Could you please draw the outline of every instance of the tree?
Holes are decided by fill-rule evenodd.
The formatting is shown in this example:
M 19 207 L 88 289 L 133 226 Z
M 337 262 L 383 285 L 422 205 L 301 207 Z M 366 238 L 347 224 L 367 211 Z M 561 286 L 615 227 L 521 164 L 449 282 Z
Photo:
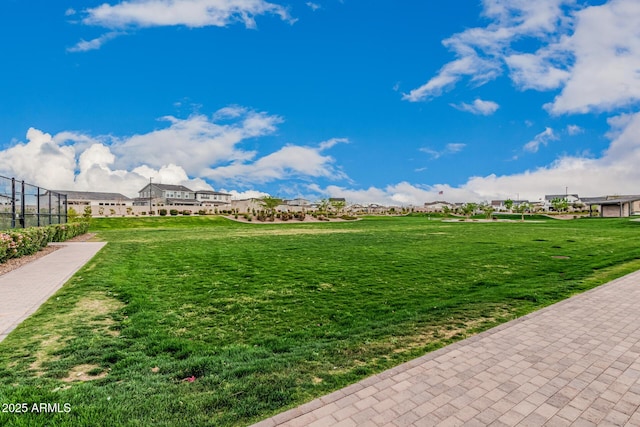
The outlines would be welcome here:
M 521 214 L 521 221 L 524 221 L 524 212 L 528 210 L 530 208 L 528 203 L 521 203 L 517 205 L 515 209 L 516 212 Z
M 442 208 L 442 211 L 446 218 L 447 217 L 451 214 L 451 209 L 448 205 L 444 205 Z
M 77 222 L 79 217 L 78 213 L 77 212 L 73 207 L 69 207 L 67 210 L 67 216 L 68 222 Z
M 490 219 L 495 209 L 494 207 L 488 204 L 483 204 L 481 207 L 482 210 L 485 214 L 487 219 Z
M 275 216 L 275 211 L 276 207 L 282 203 L 282 199 L 269 196 L 265 196 L 260 199 L 260 203 L 266 211 L 266 214 L 272 218 Z
M 508 211 L 511 211 L 514 204 L 513 200 L 509 199 L 507 199 L 504 203 L 504 205 Z
M 466 203 L 462 208 L 463 214 L 468 218 L 474 213 L 477 208 L 477 204 L 475 203 Z
M 318 203 L 318 211 L 321 213 L 326 213 L 329 207 L 329 203 L 328 199 L 321 199 Z
M 330 203 L 331 205 L 338 215 L 344 210 L 346 204 L 345 201 L 339 200 L 332 200 Z
M 92 217 L 92 210 L 91 206 L 86 206 L 84 209 L 83 215 L 83 220 L 88 221 L 90 221 Z
M 552 205 L 554 210 L 558 212 L 565 211 L 568 209 L 568 202 L 566 198 L 553 198 L 551 202 Z

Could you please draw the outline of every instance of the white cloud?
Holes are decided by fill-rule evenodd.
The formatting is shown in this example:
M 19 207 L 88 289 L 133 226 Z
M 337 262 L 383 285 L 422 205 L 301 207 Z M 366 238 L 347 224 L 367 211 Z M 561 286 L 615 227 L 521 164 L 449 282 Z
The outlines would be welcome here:
M 637 104 L 640 99 L 640 33 L 637 29 L 640 18 L 640 3 L 636 0 L 609 0 L 605 4 L 594 6 L 570 0 L 515 0 L 507 2 L 500 0 L 483 0 L 483 13 L 491 22 L 485 27 L 471 28 L 444 40 L 443 44 L 455 54 L 455 59 L 445 65 L 428 82 L 404 95 L 403 99 L 410 101 L 424 101 L 440 95 L 466 76 L 477 86 L 497 77 L 507 68 L 511 79 L 519 90 L 532 89 L 542 91 L 556 89 L 562 90 L 545 108 L 552 114 L 599 112 Z M 516 45 L 523 39 L 529 39 L 536 42 Z M 517 50 L 516 46 L 528 46 L 530 50 Z
M 315 12 L 317 10 L 321 8 L 322 7 L 318 4 L 313 2 L 308 2 L 305 4 Z
M 633 0 L 612 0 L 603 5 L 585 8 L 576 14 L 575 31 L 565 45 L 574 58 L 574 64 L 571 69 L 571 74 L 559 95 L 546 107 L 552 114 L 575 113 L 584 113 L 594 111 L 607 111 L 637 103 L 640 99 L 640 33 L 637 28 L 640 17 L 640 2 Z
M 347 177 L 341 170 L 334 166 L 335 160 L 330 156 L 322 154 L 323 150 L 327 149 L 339 142 L 346 142 L 346 139 L 334 139 L 329 142 L 323 142 L 317 147 L 286 145 L 277 151 L 252 162 L 235 162 L 230 165 L 213 168 L 205 172 L 202 176 L 213 181 L 224 182 L 231 181 L 241 185 L 249 183 L 264 183 L 291 178 L 318 178 L 343 179 Z
M 549 43 L 556 41 L 558 31 L 565 32 L 570 23 L 565 17 L 563 7 L 568 4 L 572 4 L 575 0 L 538 0 L 534 2 L 527 0 L 515 0 L 507 2 L 496 0 L 483 0 L 484 15 L 493 21 L 486 28 L 470 28 L 443 41 L 444 46 L 455 54 L 456 59 L 444 65 L 435 76 L 426 83 L 404 95 L 402 99 L 414 102 L 428 100 L 439 95 L 445 90 L 450 88 L 462 78 L 467 77 L 476 85 L 481 85 L 501 75 L 506 61 L 506 57 L 515 54 L 512 50 L 513 42 L 524 37 L 535 37 Z M 525 75 L 529 68 L 520 63 L 520 74 Z M 537 65 L 538 70 L 550 70 L 552 67 Z M 519 63 L 515 58 L 511 60 L 516 67 Z
M 572 136 L 580 134 L 584 132 L 584 129 L 577 125 L 573 125 L 569 124 L 571 125 L 567 125 L 567 133 Z
M 476 177 L 471 177 L 462 185 L 455 187 L 445 184 L 427 185 L 418 185 L 404 182 L 382 188 L 353 189 L 336 186 L 329 186 L 323 189 L 318 187 L 313 188 L 314 191 L 336 197 L 346 197 L 349 203 L 375 203 L 412 205 L 417 206 L 429 201 L 442 200 L 453 202 L 462 202 L 473 201 L 480 202 L 519 196 L 521 200 L 537 201 L 545 195 L 563 193 L 567 187 L 571 193 L 576 193 L 583 197 L 617 194 L 639 194 L 638 183 L 640 179 L 640 142 L 637 137 L 640 133 L 640 113 L 617 116 L 609 121 L 613 130 L 608 134 L 612 139 L 611 144 L 601 157 L 569 156 L 560 157 L 550 165 L 512 175 Z
M 278 15 L 282 20 L 293 22 L 286 8 L 279 5 L 262 0 L 200 0 L 178 1 L 154 0 L 138 0 L 136 1 L 123 1 L 115 5 L 103 4 L 97 7 L 85 10 L 86 17 L 82 20 L 84 24 L 117 29 L 132 27 L 150 27 L 182 25 L 193 28 L 209 26 L 223 27 L 236 22 L 241 22 L 248 28 L 256 28 L 255 17 L 261 15 Z
M 72 47 L 67 49 L 68 52 L 83 52 L 100 49 L 105 43 L 125 33 L 121 32 L 113 31 L 104 34 L 94 39 L 88 41 L 82 40 Z
M 345 138 L 334 138 L 320 143 L 316 146 L 287 145 L 259 157 L 257 152 L 244 150 L 242 146 L 247 140 L 271 134 L 282 121 L 280 117 L 239 107 L 228 107 L 215 113 L 212 117 L 229 120 L 223 125 L 202 115 L 194 115 L 186 119 L 163 117 L 168 126 L 143 134 L 122 137 L 104 136 L 94 137 L 75 132 L 65 131 L 52 136 L 36 129 L 29 129 L 26 143 L 18 143 L 0 153 L 0 172 L 46 188 L 121 192 L 132 197 L 152 177 L 156 183 L 182 184 L 194 189 L 212 188 L 203 178 L 221 185 L 240 184 L 244 186 L 292 178 L 306 180 L 313 178 L 343 179 L 347 177 L 335 164 L 335 160 L 324 152 L 339 143 L 349 143 Z
M 454 154 L 459 152 L 463 150 L 466 144 L 460 143 L 450 143 L 445 146 L 445 148 L 441 150 L 436 150 L 426 147 L 420 148 L 419 151 L 423 152 L 430 155 L 432 159 L 437 159 L 445 155 Z
M 199 114 L 193 115 L 186 119 L 181 119 L 171 116 L 162 117 L 162 120 L 168 122 L 169 126 L 144 134 L 130 136 L 113 142 L 112 149 L 118 158 L 117 165 L 129 168 L 142 164 L 158 167 L 172 163 L 179 164 L 192 176 L 203 176 L 210 168 L 226 163 L 250 160 L 257 154 L 252 151 L 247 151 L 237 146 L 244 140 L 272 134 L 282 121 L 282 117 L 240 108 L 233 109 L 235 115 L 230 123 L 220 124 L 213 120 L 223 115 L 229 118 L 231 109 L 227 108 L 214 114 L 214 119 Z
M 536 153 L 539 149 L 541 145 L 546 146 L 550 141 L 558 139 L 552 128 L 547 127 L 544 131 L 536 135 L 534 139 L 525 144 L 523 148 L 524 150 L 529 152 Z
M 483 115 L 487 116 L 492 114 L 496 112 L 499 108 L 498 104 L 492 101 L 487 101 L 479 99 L 475 99 L 471 104 L 466 103 L 456 104 L 451 104 L 454 108 L 474 114 L 479 115 Z
M 210 26 L 223 27 L 236 23 L 243 23 L 246 28 L 253 29 L 257 27 L 255 17 L 263 15 L 274 15 L 287 22 L 293 24 L 296 20 L 289 15 L 287 8 L 264 0 L 131 0 L 118 3 L 114 5 L 104 3 L 96 7 L 87 9 L 82 12 L 84 16 L 80 22 L 85 25 L 97 26 L 113 30 L 103 35 L 88 41 L 82 40 L 67 50 L 71 52 L 82 52 L 98 49 L 107 42 L 120 35 L 124 34 L 124 30 L 166 26 L 185 26 L 191 28 L 197 28 Z M 75 15 L 77 11 L 69 9 L 67 16 Z

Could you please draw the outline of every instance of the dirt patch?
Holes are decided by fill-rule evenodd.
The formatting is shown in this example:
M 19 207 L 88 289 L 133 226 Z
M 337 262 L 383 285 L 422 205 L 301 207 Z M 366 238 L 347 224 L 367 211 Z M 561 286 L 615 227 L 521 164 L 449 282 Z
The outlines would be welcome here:
M 36 376 L 41 376 L 44 372 L 46 363 L 60 359 L 53 354 L 63 348 L 68 342 L 74 338 L 72 325 L 77 323 L 81 319 L 83 326 L 91 329 L 95 335 L 115 337 L 119 335 L 119 331 L 112 329 L 115 322 L 110 315 L 123 307 L 123 303 L 101 292 L 94 292 L 80 299 L 70 311 L 56 315 L 48 324 L 47 329 L 56 331 L 56 334 L 42 335 L 36 338 L 40 340 L 34 353 L 35 360 L 29 366 Z M 81 365 L 73 369 L 68 377 L 73 381 L 80 380 L 84 381 L 83 376 L 76 374 L 90 372 L 95 375 L 88 375 L 90 379 L 96 379 L 105 376 L 99 372 L 95 374 L 99 367 L 93 366 L 87 370 L 86 365 Z
M 59 359 L 57 356 L 53 356 L 52 353 L 62 347 L 61 339 L 61 335 L 53 335 L 45 338 L 40 342 L 40 346 L 35 354 L 35 361 L 30 364 L 29 367 L 32 371 L 35 371 L 35 375 L 39 377 L 43 374 L 42 367 L 43 363 L 53 361 Z
M 286 228 L 288 229 L 274 230 L 275 229 L 263 230 L 256 229 L 249 231 L 239 231 L 232 236 L 235 237 L 244 237 L 270 235 L 304 235 L 327 234 L 331 234 L 354 233 L 361 232 L 361 230 L 347 229 L 304 228 L 298 228 L 292 229 Z
M 337 218 L 328 218 L 324 220 L 321 220 L 310 215 L 306 215 L 303 221 L 296 219 L 291 219 L 284 221 L 282 219 L 276 218 L 272 221 L 259 221 L 254 218 L 250 221 L 245 218 L 244 215 L 240 214 L 237 219 L 233 216 L 225 216 L 225 218 L 238 222 L 250 224 L 262 225 L 277 224 L 285 224 L 308 223 L 322 223 L 349 222 L 353 222 L 358 221 L 362 218 L 349 219 Z
M 551 256 L 551 258 L 556 259 L 568 259 L 572 258 L 569 256 L 565 256 L 558 255 L 554 256 Z
M 106 377 L 107 373 L 104 369 L 101 368 L 97 365 L 88 364 L 84 364 L 73 367 L 70 371 L 67 377 L 60 379 L 64 382 L 71 382 L 82 381 L 82 382 L 100 379 Z

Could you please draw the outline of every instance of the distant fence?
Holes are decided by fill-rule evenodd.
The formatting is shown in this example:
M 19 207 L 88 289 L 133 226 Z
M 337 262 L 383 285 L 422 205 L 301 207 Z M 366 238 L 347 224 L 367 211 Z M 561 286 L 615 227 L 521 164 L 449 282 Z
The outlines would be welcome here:
M 11 178 L 0 176 L 0 229 L 23 228 L 28 227 L 67 223 L 67 195 L 52 191 Z

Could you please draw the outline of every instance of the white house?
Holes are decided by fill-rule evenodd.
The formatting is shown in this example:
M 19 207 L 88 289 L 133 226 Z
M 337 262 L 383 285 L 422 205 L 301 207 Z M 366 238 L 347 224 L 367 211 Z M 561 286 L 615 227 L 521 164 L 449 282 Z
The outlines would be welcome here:
M 207 190 L 199 190 L 195 192 L 195 198 L 202 206 L 219 207 L 229 205 L 230 208 L 231 200 L 231 194 L 213 191 Z
M 78 191 L 52 190 L 52 192 L 67 195 L 67 206 L 70 207 L 76 206 L 84 209 L 85 206 L 122 206 L 129 207 L 133 205 L 133 200 L 119 193 L 100 192 Z
M 453 207 L 454 206 L 450 203 L 445 201 L 436 201 L 432 202 L 428 202 L 424 203 L 424 207 L 422 210 L 425 212 L 442 212 L 446 209 L 452 209 Z

